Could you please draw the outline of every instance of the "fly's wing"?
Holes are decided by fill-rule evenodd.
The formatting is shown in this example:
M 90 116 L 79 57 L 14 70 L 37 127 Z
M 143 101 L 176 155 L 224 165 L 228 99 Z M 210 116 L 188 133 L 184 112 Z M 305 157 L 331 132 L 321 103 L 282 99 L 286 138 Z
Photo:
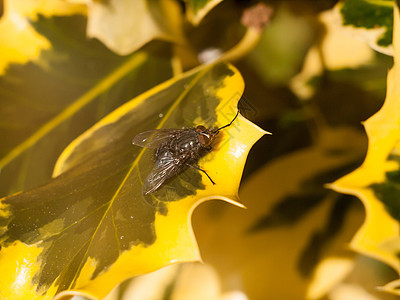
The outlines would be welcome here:
M 182 129 L 154 129 L 156 130 L 151 130 L 140 133 L 136 135 L 133 139 L 132 143 L 137 146 L 151 148 L 155 149 L 156 148 L 168 140 L 171 136 L 172 135 L 176 134 L 182 131 Z
M 157 160 L 156 164 L 148 176 L 143 186 L 143 194 L 147 195 L 154 192 L 160 188 L 164 183 L 174 176 L 178 174 L 182 171 L 182 165 L 176 164 L 172 155 L 168 150 L 159 160 Z

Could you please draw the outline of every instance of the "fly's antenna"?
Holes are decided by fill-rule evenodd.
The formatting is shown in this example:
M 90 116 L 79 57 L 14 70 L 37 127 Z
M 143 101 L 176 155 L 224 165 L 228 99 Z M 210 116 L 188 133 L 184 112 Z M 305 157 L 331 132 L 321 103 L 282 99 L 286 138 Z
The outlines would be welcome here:
M 230 123 L 221 127 L 214 131 L 215 135 L 216 134 L 222 129 L 230 126 L 238 116 L 240 111 L 238 110 L 236 115 L 235 116 L 231 121 Z

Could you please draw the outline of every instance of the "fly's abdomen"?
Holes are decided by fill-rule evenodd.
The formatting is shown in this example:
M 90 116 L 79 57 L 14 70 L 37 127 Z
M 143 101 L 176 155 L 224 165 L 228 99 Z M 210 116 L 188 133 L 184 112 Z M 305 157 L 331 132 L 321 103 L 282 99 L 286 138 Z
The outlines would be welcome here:
M 174 158 L 174 157 L 173 153 L 169 150 L 167 145 L 163 145 L 165 146 L 161 146 L 158 150 L 157 148 L 156 157 L 156 164 L 160 166 L 162 166 L 173 162 Z

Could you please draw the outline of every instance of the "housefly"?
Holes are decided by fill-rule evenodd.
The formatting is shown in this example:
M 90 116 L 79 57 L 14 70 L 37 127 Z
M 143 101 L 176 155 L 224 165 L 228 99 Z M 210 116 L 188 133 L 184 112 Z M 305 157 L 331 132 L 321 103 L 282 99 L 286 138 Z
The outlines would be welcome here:
M 231 125 L 239 114 L 239 110 L 234 118 L 228 124 L 216 129 L 207 129 L 204 125 L 199 125 L 195 128 L 173 129 L 161 129 L 151 130 L 140 133 L 133 138 L 133 145 L 155 149 L 155 164 L 143 185 L 143 192 L 145 196 L 156 191 L 168 180 L 181 173 L 189 167 L 196 169 L 204 173 L 215 186 L 215 183 L 205 170 L 201 169 L 197 164 L 200 158 L 212 150 L 212 144 L 221 129 L 225 128 Z

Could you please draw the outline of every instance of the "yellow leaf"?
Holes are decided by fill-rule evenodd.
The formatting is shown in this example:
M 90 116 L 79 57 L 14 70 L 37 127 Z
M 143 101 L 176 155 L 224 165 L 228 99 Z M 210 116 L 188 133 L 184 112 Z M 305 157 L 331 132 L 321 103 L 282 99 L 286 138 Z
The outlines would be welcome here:
M 4 217 L 0 218 L 2 248 L 0 254 L 7 251 L 16 242 L 20 241 L 27 245 L 32 245 L 41 250 L 32 268 L 39 268 L 32 277 L 31 289 L 37 286 L 35 290 L 38 295 L 49 288 L 48 297 L 58 293 L 59 298 L 71 293 L 83 293 L 102 298 L 116 285 L 127 278 L 152 271 L 172 263 L 200 260 L 199 254 L 190 225 L 190 217 L 194 208 L 203 201 L 211 199 L 221 199 L 237 204 L 237 192 L 247 154 L 251 147 L 265 132 L 239 115 L 232 125 L 222 130 L 214 149 L 199 161 L 199 166 L 207 171 L 217 185 L 212 185 L 206 175 L 191 167 L 167 182 L 158 192 L 145 196 L 142 192 L 142 183 L 153 167 L 153 149 L 136 147 L 130 143 L 136 134 L 150 129 L 191 127 L 200 124 L 210 127 L 222 126 L 232 120 L 237 111 L 236 105 L 242 95 L 244 84 L 239 72 L 230 65 L 220 64 L 205 67 L 172 79 L 150 90 L 120 107 L 74 141 L 62 154 L 53 173 L 58 176 L 48 183 L 36 189 L 2 199 Z M 0 290 L 12 294 L 14 286 L 2 285 Z
M 138 49 L 153 39 L 160 39 L 180 43 L 184 42 L 181 23 L 182 15 L 178 2 L 174 0 L 111 0 L 107 1 L 90 1 L 88 4 L 88 18 L 87 33 L 89 37 L 94 37 L 98 39 L 117 54 L 124 55 L 128 54 Z
M 332 184 L 332 188 L 341 192 L 355 195 L 360 198 L 366 209 L 367 218 L 351 243 L 352 249 L 380 260 L 388 264 L 399 273 L 400 269 L 400 263 L 398 254 L 400 250 L 399 223 L 400 219 L 399 210 L 399 190 L 398 186 L 399 180 L 399 144 L 400 132 L 399 128 L 400 114 L 400 89 L 398 83 L 400 79 L 400 47 L 399 42 L 400 38 L 399 15 L 397 6 L 394 15 L 394 65 L 388 74 L 387 83 L 387 93 L 385 102 L 380 111 L 367 120 L 364 125 L 367 133 L 369 142 L 367 155 L 361 167 Z M 386 285 L 385 290 L 400 295 L 396 283 Z
M 60 15 L 69 15 L 83 12 L 84 7 L 77 5 L 72 5 L 60 0 L 4 0 L 4 14 L 0 20 L 0 75 L 4 74 L 7 67 L 12 63 L 18 63 L 22 64 L 28 61 L 37 59 L 41 51 L 50 48 L 50 43 L 46 38 L 35 31 L 29 21 L 36 21 L 38 13 L 45 16 Z

